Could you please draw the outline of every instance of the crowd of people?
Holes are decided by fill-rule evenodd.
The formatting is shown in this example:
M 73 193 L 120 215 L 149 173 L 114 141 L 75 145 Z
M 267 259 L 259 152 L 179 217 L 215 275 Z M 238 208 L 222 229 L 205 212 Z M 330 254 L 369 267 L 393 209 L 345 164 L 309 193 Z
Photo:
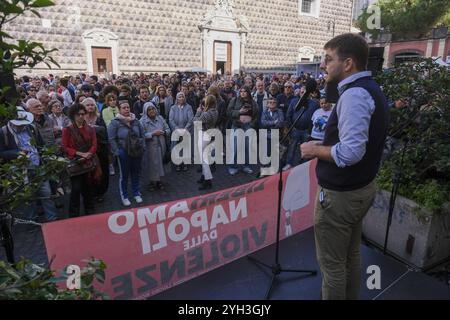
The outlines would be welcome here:
M 211 142 L 206 130 L 215 128 L 224 133 L 228 130 L 268 129 L 268 145 L 271 141 L 270 130 L 279 129 L 282 137 L 293 122 L 302 113 L 286 141 L 287 153 L 282 162 L 283 171 L 301 162 L 300 145 L 309 140 L 321 140 L 332 106 L 324 97 L 325 78 L 316 79 L 317 87 L 308 97 L 306 112 L 295 108 L 301 96 L 305 94 L 305 84 L 312 77 L 308 74 L 293 76 L 289 74 L 264 74 L 217 75 L 178 72 L 173 74 L 139 74 L 114 76 L 107 78 L 84 74 L 62 77 L 52 76 L 31 78 L 26 75 L 17 80 L 17 90 L 22 101 L 15 119 L 10 121 L 0 132 L 0 159 L 7 161 L 15 158 L 21 153 L 26 154 L 30 160 L 30 165 L 38 166 L 40 162 L 39 145 L 56 145 L 59 149 L 58 153 L 74 163 L 81 161 L 93 162 L 92 170 L 70 176 L 71 186 L 69 216 L 74 217 L 81 215 L 81 202 L 86 214 L 93 213 L 96 202 L 102 202 L 109 187 L 109 177 L 118 173 L 120 194 L 123 206 L 130 206 L 133 199 L 137 204 L 143 203 L 141 185 L 152 191 L 164 188 L 165 165 L 171 162 L 170 151 L 185 138 L 184 131 L 193 135 L 194 122 L 199 121 L 203 124 L 198 140 L 192 143 L 201 155 Z M 207 190 L 212 188 L 214 165 L 202 156 L 200 169 L 199 190 Z M 241 171 L 247 174 L 255 173 L 249 161 L 249 145 L 245 144 L 245 164 L 237 165 L 237 150 L 233 150 L 235 161 L 228 166 L 228 174 L 234 175 Z M 44 198 L 52 194 L 63 193 L 58 182 L 50 181 L 40 189 L 40 196 Z M 47 220 L 54 220 L 59 217 L 53 200 L 41 200 Z M 178 174 L 190 170 L 188 160 L 172 164 Z M 175 131 L 180 132 L 178 140 L 172 141 L 171 136 Z M 35 209 L 26 213 L 29 219 L 35 218 Z M 33 139 L 38 142 L 38 147 L 32 144 Z M 131 195 L 128 189 L 131 181 Z

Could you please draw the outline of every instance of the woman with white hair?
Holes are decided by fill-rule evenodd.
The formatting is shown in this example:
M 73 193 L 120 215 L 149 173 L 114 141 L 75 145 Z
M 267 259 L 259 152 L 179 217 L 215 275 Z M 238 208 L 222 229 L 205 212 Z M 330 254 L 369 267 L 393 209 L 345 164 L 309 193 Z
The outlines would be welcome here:
M 97 140 L 97 151 L 96 153 L 100 162 L 100 165 L 102 173 L 101 177 L 96 181 L 95 188 L 93 188 L 94 193 L 93 195 L 98 203 L 100 203 L 104 201 L 103 196 L 107 192 L 109 184 L 109 144 L 106 124 L 102 118 L 101 118 L 97 108 L 96 102 L 93 98 L 87 97 L 81 104 L 85 106 L 86 110 L 85 120 L 88 125 L 95 129 Z
M 181 130 L 180 141 L 172 141 L 172 150 L 182 139 L 185 132 L 190 132 L 193 127 L 193 120 L 194 116 L 192 108 L 189 104 L 186 103 L 186 97 L 183 92 L 179 92 L 176 97 L 177 103 L 171 107 L 169 114 L 169 125 L 172 132 L 176 130 Z M 180 165 L 176 165 L 176 171 L 179 172 L 180 170 L 187 171 L 187 166 L 183 163 Z M 183 157 L 182 153 L 180 156 Z
M 152 191 L 156 189 L 164 189 L 161 179 L 164 174 L 163 158 L 166 151 L 166 138 L 170 136 L 170 129 L 167 123 L 162 116 L 158 114 L 157 107 L 151 102 L 144 103 L 143 111 L 143 115 L 140 121 L 143 128 L 146 145 L 145 152 L 143 158 L 142 167 L 144 182 L 144 184 L 148 184 L 149 190 Z

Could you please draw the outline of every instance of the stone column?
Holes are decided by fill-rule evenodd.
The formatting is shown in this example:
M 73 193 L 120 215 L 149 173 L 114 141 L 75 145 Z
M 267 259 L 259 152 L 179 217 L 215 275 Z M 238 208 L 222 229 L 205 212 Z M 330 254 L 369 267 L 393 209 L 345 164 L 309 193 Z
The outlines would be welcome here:
M 391 63 L 389 60 L 390 56 L 390 45 L 389 43 L 385 46 L 384 51 L 384 57 L 383 68 L 388 68 Z
M 425 54 L 426 59 L 427 58 L 432 56 L 432 52 L 433 44 L 434 41 L 432 39 L 427 41 L 427 46 Z
M 440 39 L 439 44 L 438 55 L 440 58 L 441 56 L 444 62 L 446 59 L 445 52 L 446 38 L 442 38 L 444 39 Z
M 246 33 L 241 33 L 240 51 L 240 63 L 238 67 L 238 71 L 239 73 L 241 69 L 245 64 L 245 53 L 246 37 Z

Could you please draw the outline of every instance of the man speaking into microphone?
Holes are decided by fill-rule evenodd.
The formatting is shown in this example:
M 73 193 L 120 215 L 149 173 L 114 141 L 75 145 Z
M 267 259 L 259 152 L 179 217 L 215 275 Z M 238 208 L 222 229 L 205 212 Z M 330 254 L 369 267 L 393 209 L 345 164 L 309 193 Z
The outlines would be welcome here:
M 307 159 L 318 158 L 316 172 L 319 185 L 315 206 L 315 237 L 318 262 L 322 272 L 322 299 L 358 299 L 360 284 L 360 249 L 362 220 L 372 204 L 376 190 L 374 179 L 378 171 L 389 122 L 389 113 L 387 101 L 379 86 L 371 77 L 371 73 L 366 71 L 369 50 L 366 40 L 357 34 L 348 33 L 333 38 L 324 47 L 326 55 L 323 66 L 328 74 L 327 82 L 338 83 L 339 99 L 328 121 L 323 142 L 312 141 L 300 145 L 302 156 Z

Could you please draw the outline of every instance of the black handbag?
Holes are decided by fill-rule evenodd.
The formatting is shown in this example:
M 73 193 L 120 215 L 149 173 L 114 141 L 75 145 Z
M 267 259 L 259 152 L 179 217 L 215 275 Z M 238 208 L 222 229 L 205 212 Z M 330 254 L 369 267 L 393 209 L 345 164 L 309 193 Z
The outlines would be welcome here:
M 89 159 L 82 158 L 78 158 L 72 159 L 69 163 L 67 167 L 67 171 L 70 177 L 78 176 L 86 173 L 91 172 L 96 169 L 97 165 L 96 157 L 93 157 Z
M 92 158 L 88 159 L 80 157 L 77 157 L 71 160 L 70 161 L 66 169 L 70 177 L 78 176 L 87 173 L 94 171 L 98 165 L 97 161 L 97 157 L 94 155 Z M 89 142 L 85 140 L 81 133 L 76 131 L 78 130 L 74 127 L 67 127 L 78 149 L 85 153 L 89 148 Z

